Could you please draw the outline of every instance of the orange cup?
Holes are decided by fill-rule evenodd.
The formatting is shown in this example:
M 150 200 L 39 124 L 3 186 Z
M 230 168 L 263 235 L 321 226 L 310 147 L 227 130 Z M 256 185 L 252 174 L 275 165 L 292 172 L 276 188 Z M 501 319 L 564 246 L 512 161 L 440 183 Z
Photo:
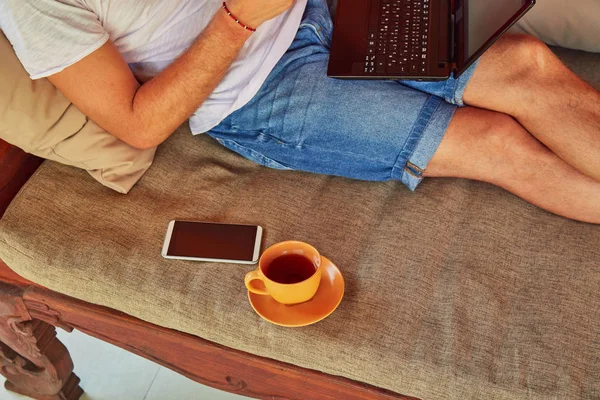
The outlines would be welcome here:
M 245 284 L 248 290 L 259 295 L 269 295 L 277 302 L 288 305 L 303 303 L 313 298 L 320 284 L 322 272 L 320 254 L 315 248 L 306 243 L 298 241 L 286 241 L 270 246 L 260 257 L 258 268 L 245 275 Z M 259 280 L 264 288 L 258 287 L 254 284 Z

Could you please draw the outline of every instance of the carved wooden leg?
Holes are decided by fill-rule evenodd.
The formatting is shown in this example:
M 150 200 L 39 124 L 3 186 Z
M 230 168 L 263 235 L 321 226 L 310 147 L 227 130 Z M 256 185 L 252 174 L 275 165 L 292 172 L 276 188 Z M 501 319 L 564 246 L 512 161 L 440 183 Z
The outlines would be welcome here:
M 73 372 L 73 363 L 67 350 L 64 346 L 56 337 L 55 327 L 38 319 L 33 319 L 23 300 L 24 288 L 0 282 L 0 372 L 7 380 L 5 384 L 5 389 L 39 400 L 74 400 L 79 399 L 83 392 L 79 385 L 79 379 Z

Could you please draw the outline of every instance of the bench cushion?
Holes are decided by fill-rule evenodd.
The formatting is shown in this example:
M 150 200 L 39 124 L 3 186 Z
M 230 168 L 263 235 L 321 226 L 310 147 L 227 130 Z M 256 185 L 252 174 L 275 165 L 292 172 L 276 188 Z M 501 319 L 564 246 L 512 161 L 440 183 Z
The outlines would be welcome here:
M 156 324 L 192 334 L 229 347 L 345 377 L 425 399 L 468 398 L 504 399 L 595 398 L 600 392 L 600 227 L 553 216 L 492 185 L 457 179 L 427 179 L 414 194 L 397 182 L 373 183 L 296 172 L 271 170 L 258 166 L 219 146 L 208 136 L 192 137 L 184 126 L 158 150 L 154 165 L 127 197 L 93 183 L 83 171 L 47 161 L 23 189 L 0 222 L 0 257 L 20 275 L 61 293 L 116 309 Z M 260 319 L 249 305 L 243 279 L 250 266 L 165 260 L 159 255 L 167 225 L 171 219 L 179 219 L 260 224 L 265 228 L 264 246 L 291 238 L 311 243 L 339 266 L 346 279 L 346 295 L 337 311 L 317 325 L 293 329 L 274 326 Z M 600 57 L 592 54 L 566 53 L 573 66 L 598 86 L 600 82 Z

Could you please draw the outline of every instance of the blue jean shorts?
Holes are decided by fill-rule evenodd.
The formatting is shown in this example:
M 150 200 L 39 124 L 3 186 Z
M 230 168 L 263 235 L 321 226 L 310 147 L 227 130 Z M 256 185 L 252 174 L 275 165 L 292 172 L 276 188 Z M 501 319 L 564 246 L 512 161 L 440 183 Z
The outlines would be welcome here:
M 232 114 L 208 133 L 223 145 L 249 159 L 268 167 L 287 170 L 299 170 L 371 181 L 400 180 L 413 191 L 421 181 L 423 172 L 439 145 L 457 107 L 463 105 L 462 97 L 466 86 L 474 71 L 475 65 L 458 78 L 435 82 L 344 80 L 328 78 L 326 74 L 333 27 L 333 23 L 325 0 L 308 0 L 308 5 L 294 42 L 276 66 L 254 98 L 242 108 Z

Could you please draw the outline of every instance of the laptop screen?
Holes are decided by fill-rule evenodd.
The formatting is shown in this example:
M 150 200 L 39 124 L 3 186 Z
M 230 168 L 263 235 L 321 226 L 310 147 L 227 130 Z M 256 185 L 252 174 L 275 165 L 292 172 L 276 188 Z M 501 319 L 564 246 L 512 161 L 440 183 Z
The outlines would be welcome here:
M 457 0 L 455 13 L 457 48 L 456 60 L 458 69 L 460 73 L 469 66 L 488 48 L 534 4 L 534 0 Z

